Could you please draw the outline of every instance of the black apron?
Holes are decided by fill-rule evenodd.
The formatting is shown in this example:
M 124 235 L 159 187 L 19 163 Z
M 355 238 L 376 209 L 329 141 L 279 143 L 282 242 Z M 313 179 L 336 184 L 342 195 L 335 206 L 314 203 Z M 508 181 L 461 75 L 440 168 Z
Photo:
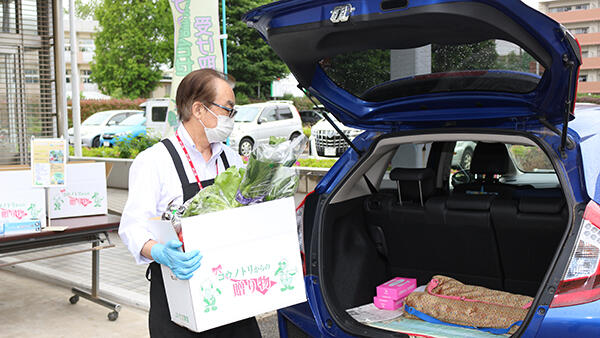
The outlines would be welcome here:
M 176 324 L 171 321 L 167 300 L 164 287 L 160 265 L 155 262 L 151 262 L 145 276 L 151 281 L 150 294 L 149 330 L 151 337 L 163 337 L 167 338 L 192 337 L 230 338 L 243 337 L 261 337 L 260 331 L 256 320 L 254 317 L 229 324 L 206 331 L 200 333 L 196 333 Z M 182 162 L 178 153 L 170 140 L 164 139 L 162 142 L 168 150 L 172 158 L 182 185 L 184 202 L 196 195 L 200 189 L 197 182 L 190 183 L 185 172 Z M 224 150 L 220 156 L 225 169 L 230 168 Z M 214 179 L 202 181 L 201 183 L 204 188 L 214 183 Z M 148 278 L 149 274 L 152 278 Z

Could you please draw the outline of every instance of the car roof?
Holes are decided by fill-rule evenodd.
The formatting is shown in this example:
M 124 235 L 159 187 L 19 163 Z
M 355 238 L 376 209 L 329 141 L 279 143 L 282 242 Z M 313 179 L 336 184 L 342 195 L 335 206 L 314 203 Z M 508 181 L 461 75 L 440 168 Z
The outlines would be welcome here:
M 254 107 L 263 107 L 272 105 L 283 104 L 288 104 L 293 105 L 293 101 L 282 100 L 278 101 L 270 101 L 255 103 L 240 105 L 237 106 Z

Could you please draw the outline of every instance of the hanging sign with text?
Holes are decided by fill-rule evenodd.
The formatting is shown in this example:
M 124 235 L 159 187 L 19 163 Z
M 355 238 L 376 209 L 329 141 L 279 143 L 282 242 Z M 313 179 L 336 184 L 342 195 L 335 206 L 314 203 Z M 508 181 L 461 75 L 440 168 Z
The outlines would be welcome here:
M 170 4 L 173 15 L 175 32 L 174 37 L 175 44 L 174 63 L 169 107 L 166 126 L 163 136 L 167 137 L 173 134 L 178 122 L 175 100 L 177 89 L 182 79 L 193 70 L 207 68 L 223 71 L 223 59 L 220 41 L 219 22 L 219 0 L 196 1 L 188 0 L 171 0 Z

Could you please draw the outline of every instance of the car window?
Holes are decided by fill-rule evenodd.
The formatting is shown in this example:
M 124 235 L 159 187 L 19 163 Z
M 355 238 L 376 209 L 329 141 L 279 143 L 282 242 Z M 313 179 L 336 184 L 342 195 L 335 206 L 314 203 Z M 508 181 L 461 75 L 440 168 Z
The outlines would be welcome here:
M 554 172 L 554 169 L 548 158 L 540 148 L 533 146 L 513 145 L 509 145 L 510 154 L 516 166 L 520 171 L 528 173 L 545 172 Z
M 257 107 L 241 106 L 237 106 L 236 109 L 237 109 L 237 113 L 234 118 L 235 123 L 236 122 L 250 122 L 254 121 L 255 118 L 259 111 L 259 108 Z
M 145 122 L 146 118 L 141 114 L 136 114 L 130 116 L 124 120 L 118 125 L 123 126 L 134 126 L 141 125 Z
M 519 46 L 507 41 L 499 40 L 488 40 L 480 42 L 451 45 L 445 45 L 433 43 L 416 48 L 395 48 L 360 50 L 340 54 L 320 60 L 319 65 L 326 75 L 341 88 L 366 101 L 379 102 L 400 97 L 442 92 L 461 91 L 489 91 L 519 93 L 528 93 L 536 88 L 543 72 L 543 67 L 536 67 L 536 60 Z
M 125 119 L 127 118 L 127 114 L 126 113 L 122 113 L 114 116 L 109 120 L 107 125 L 117 125 Z
M 292 119 L 293 117 L 291 110 L 290 111 L 289 107 L 278 107 L 277 111 L 279 116 L 279 120 L 281 120 Z
M 275 107 L 266 107 L 263 111 L 261 115 L 260 119 L 265 121 L 266 122 L 276 121 L 277 119 L 276 111 Z
M 168 107 L 152 107 L 152 121 L 161 122 L 162 122 L 166 121 L 166 117 L 168 109 Z
M 85 120 L 82 124 L 82 125 L 89 126 L 96 126 L 101 125 L 112 112 L 99 112 L 92 115 Z

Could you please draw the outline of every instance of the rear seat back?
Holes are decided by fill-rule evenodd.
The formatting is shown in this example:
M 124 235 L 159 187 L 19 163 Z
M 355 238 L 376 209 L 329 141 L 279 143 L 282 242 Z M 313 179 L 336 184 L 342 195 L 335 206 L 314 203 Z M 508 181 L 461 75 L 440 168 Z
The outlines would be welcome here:
M 417 277 L 421 281 L 426 282 L 425 277 L 430 275 L 422 272 L 422 256 L 430 253 L 430 248 L 422 243 L 428 232 L 426 225 L 424 204 L 435 192 L 433 171 L 427 168 L 419 169 L 395 168 L 390 174 L 391 179 L 396 180 L 398 188 L 396 192 L 386 192 L 375 194 L 365 200 L 365 209 L 367 224 L 370 235 L 381 254 L 385 256 L 388 262 L 388 273 L 393 276 Z
M 558 246 L 568 221 L 568 213 L 564 198 L 522 197 L 519 201 L 503 200 L 495 200 L 491 210 L 492 220 L 495 226 L 499 243 L 501 259 L 504 263 L 505 283 L 506 289 L 512 292 L 530 295 L 534 295 L 539 287 Z
M 438 197 L 430 199 L 426 205 L 427 225 L 432 248 L 436 253 L 435 257 L 431 258 L 429 269 L 458 279 L 464 282 L 502 290 L 502 266 L 497 246 L 497 242 L 490 215 L 491 204 L 495 197 L 488 195 L 457 195 L 449 197 Z M 421 245 L 429 242 L 422 240 Z

